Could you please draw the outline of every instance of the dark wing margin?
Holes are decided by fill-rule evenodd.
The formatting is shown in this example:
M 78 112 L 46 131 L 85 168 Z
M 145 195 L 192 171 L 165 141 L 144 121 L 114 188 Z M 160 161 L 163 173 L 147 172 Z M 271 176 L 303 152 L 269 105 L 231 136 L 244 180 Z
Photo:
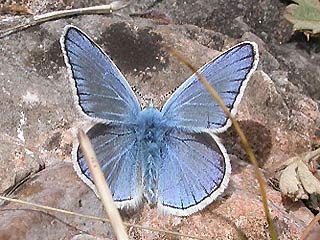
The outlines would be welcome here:
M 172 126 L 195 129 L 202 129 L 204 128 L 211 129 L 216 132 L 221 132 L 227 129 L 232 124 L 226 115 L 210 94 L 194 74 L 178 88 L 164 105 L 162 111 L 163 115 Z M 257 66 L 259 57 L 257 45 L 252 42 L 243 42 L 226 51 L 208 63 L 198 70 L 205 78 L 216 90 L 224 102 L 231 112 L 232 116 L 236 114 L 239 103 L 244 93 L 247 83 Z
M 111 191 L 114 200 L 118 208 L 131 208 L 136 209 L 142 200 L 142 185 L 141 168 L 140 163 L 137 159 L 137 154 L 136 139 L 134 133 L 128 127 L 121 127 L 103 123 L 97 123 L 87 131 L 87 133 L 97 157 L 98 161 L 103 172 L 107 183 Z M 87 165 L 78 143 L 73 147 L 72 158 L 75 170 L 79 177 L 99 196 L 98 194 Z
M 187 216 L 204 208 L 220 195 L 226 188 L 228 184 L 231 171 L 230 161 L 225 149 L 216 136 L 208 132 L 194 133 L 189 133 L 177 130 L 173 130 L 162 150 L 162 155 L 163 163 L 159 171 L 158 196 L 158 201 L 157 206 L 163 212 L 181 216 Z
M 141 109 L 137 99 L 125 78 L 111 60 L 95 42 L 79 29 L 73 26 L 66 26 L 60 41 L 65 60 L 72 84 L 74 87 L 74 93 L 77 104 L 79 104 L 81 111 L 90 117 L 113 121 L 121 123 L 126 123 L 131 121 L 133 116 L 135 116 Z

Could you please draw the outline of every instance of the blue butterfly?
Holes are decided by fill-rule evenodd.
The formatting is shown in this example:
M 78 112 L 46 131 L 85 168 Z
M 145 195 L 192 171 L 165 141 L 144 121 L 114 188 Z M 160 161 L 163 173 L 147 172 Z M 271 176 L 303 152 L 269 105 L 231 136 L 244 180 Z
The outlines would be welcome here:
M 160 111 L 152 106 L 142 109 L 135 95 L 124 77 L 115 65 L 99 46 L 78 28 L 67 25 L 61 39 L 61 44 L 65 60 L 75 93 L 75 98 L 83 113 L 96 123 L 87 132 L 96 153 L 99 162 L 118 208 L 137 208 L 143 198 L 163 212 L 180 216 L 186 216 L 204 208 L 220 195 L 226 189 L 229 179 L 231 170 L 230 161 L 225 149 L 215 134 L 225 131 L 231 124 L 231 122 L 194 74 L 180 86 L 172 95 Z M 199 71 L 218 92 L 234 117 L 247 84 L 258 63 L 258 52 L 257 45 L 252 42 L 243 42 L 225 52 L 202 67 Z M 97 193 L 90 172 L 77 143 L 72 154 L 75 170 L 83 181 Z

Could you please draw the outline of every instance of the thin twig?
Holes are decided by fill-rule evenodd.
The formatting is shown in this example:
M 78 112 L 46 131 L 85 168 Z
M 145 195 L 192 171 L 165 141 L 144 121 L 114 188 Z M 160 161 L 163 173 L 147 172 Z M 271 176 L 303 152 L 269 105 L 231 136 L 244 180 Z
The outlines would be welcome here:
M 106 14 L 109 14 L 113 12 L 121 9 L 127 6 L 129 4 L 119 1 L 115 1 L 107 5 L 103 5 L 83 8 L 74 9 L 57 11 L 47 13 L 39 15 L 34 16 L 33 19 L 29 20 L 29 22 L 15 26 L 16 27 L 9 28 L 3 31 L 0 31 L 0 39 L 10 35 L 17 32 L 21 31 L 36 25 L 39 25 L 46 22 L 53 21 L 63 18 L 65 18 L 82 15 Z
M 81 229 L 62 219 L 53 214 L 46 211 L 44 211 L 41 209 L 20 208 L 19 209 L 11 208 L 10 208 L 0 208 L 0 213 L 5 212 L 15 212 L 20 211 L 31 212 L 35 213 L 42 214 L 55 220 L 66 226 L 70 229 L 74 229 L 72 230 L 77 231 L 80 233 L 90 234 L 90 232 L 86 230 Z
M 206 88 L 207 90 L 217 102 L 231 121 L 233 126 L 241 140 L 242 143 L 254 167 L 257 179 L 260 187 L 260 191 L 263 203 L 266 218 L 268 223 L 270 235 L 273 240 L 278 239 L 272 220 L 268 206 L 267 197 L 266 195 L 265 184 L 256 159 L 252 149 L 248 141 L 240 127 L 238 123 L 232 116 L 225 104 L 216 91 L 198 71 L 179 53 L 174 49 L 168 46 L 164 45 L 169 51 L 172 54 L 181 62 L 190 68 L 192 71 Z
M 317 223 L 319 222 L 320 218 L 320 211 L 312 220 L 308 225 L 307 227 L 304 231 L 301 237 L 301 240 L 306 240 L 312 230 Z
M 0 199 L 4 201 L 8 201 L 24 205 L 27 205 L 35 208 L 44 210 L 48 211 L 52 211 L 70 215 L 75 216 L 81 217 L 97 221 L 106 222 L 110 222 L 109 219 L 90 215 L 82 214 L 70 211 L 57 208 L 55 208 L 43 205 L 29 202 L 17 199 L 10 198 L 8 197 L 0 196 Z M 126 223 L 124 221 L 124 225 L 128 227 L 133 227 L 149 231 L 154 231 L 165 234 L 170 234 L 175 236 L 191 238 L 191 239 L 204 240 L 208 238 L 203 238 L 191 235 L 181 233 L 173 231 L 163 229 L 159 229 L 151 227 L 142 226 L 142 225 Z
M 112 227 L 115 233 L 117 239 L 122 240 L 128 239 L 128 236 L 122 220 L 117 208 L 116 207 L 112 197 L 112 194 L 105 180 L 105 177 L 100 167 L 94 151 L 91 144 L 89 139 L 85 132 L 81 128 L 78 131 L 78 138 L 82 152 L 84 155 L 95 185 L 99 194 Z
M 216 216 L 221 219 L 226 223 L 230 225 L 234 230 L 235 228 L 235 230 L 237 234 L 237 239 L 240 240 L 248 240 L 248 239 L 242 229 L 233 222 L 231 222 L 233 221 L 222 214 L 218 213 L 213 210 L 211 211 L 212 215 Z

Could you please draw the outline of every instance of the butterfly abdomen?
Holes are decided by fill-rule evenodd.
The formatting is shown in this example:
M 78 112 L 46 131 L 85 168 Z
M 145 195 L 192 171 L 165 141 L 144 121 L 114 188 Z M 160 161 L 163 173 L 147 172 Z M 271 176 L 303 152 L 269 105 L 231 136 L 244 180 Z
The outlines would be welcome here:
M 165 136 L 166 130 L 162 125 L 162 115 L 156 108 L 152 107 L 148 107 L 139 114 L 137 120 L 137 127 L 136 131 L 138 136 L 137 141 L 139 142 L 141 151 L 140 153 L 142 164 L 143 181 L 143 185 L 144 195 L 150 204 L 155 204 L 157 201 L 157 199 L 158 170 L 160 166 L 161 160 L 160 153 Z
M 143 162 L 143 177 L 144 195 L 149 203 L 150 204 L 154 205 L 156 203 L 157 197 L 157 185 L 158 179 L 157 164 L 156 159 L 154 159 L 150 154 Z

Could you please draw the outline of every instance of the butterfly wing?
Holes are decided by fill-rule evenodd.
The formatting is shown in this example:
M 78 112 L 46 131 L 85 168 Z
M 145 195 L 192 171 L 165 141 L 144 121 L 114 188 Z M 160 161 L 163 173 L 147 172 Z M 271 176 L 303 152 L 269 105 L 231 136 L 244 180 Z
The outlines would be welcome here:
M 158 208 L 164 212 L 180 216 L 186 216 L 202 209 L 212 202 L 215 198 L 223 192 L 227 186 L 231 170 L 230 161 L 225 149 L 216 136 L 207 132 L 196 133 L 188 133 L 178 130 L 173 130 L 169 136 L 167 141 L 162 150 L 162 155 L 163 163 L 159 171 L 158 186 Z
M 121 73 L 115 65 L 105 53 L 87 36 L 80 30 L 72 26 L 67 26 L 60 40 L 66 64 L 68 68 L 69 72 L 72 77 L 72 81 L 76 88 L 76 98 L 83 112 L 91 117 L 109 120 L 120 123 L 129 122 L 141 109 L 137 99 L 129 85 Z
M 142 187 L 141 168 L 137 159 L 136 137 L 133 131 L 126 127 L 113 126 L 113 125 L 101 123 L 98 123 L 91 128 L 87 133 L 97 157 L 99 163 L 117 206 L 121 208 L 126 207 L 133 208 L 137 207 L 142 198 Z M 82 180 L 98 195 L 90 173 L 84 157 L 79 148 L 79 144 L 77 144 L 73 150 L 73 162 L 77 173 Z
M 220 132 L 226 130 L 231 124 L 226 115 L 220 107 L 214 100 L 210 94 L 199 80 L 195 74 L 194 74 L 176 90 L 163 107 L 162 112 L 169 125 L 187 128 L 197 129 L 208 128 Z M 235 115 L 239 103 L 243 95 L 245 88 L 250 77 L 256 68 L 258 60 L 258 55 L 257 44 L 250 42 L 244 42 L 228 50 L 201 68 L 199 71 L 205 78 L 216 90 L 222 99 L 233 115 Z

